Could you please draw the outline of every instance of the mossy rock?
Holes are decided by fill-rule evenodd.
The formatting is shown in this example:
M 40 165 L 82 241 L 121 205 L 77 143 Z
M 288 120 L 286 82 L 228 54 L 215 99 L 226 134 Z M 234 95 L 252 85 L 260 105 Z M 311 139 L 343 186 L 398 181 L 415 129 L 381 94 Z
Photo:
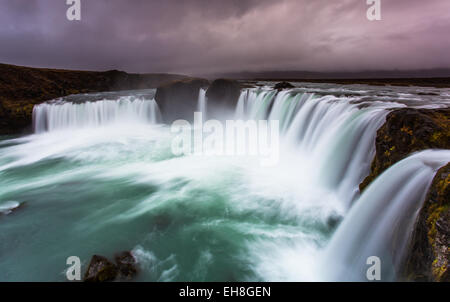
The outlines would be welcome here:
M 440 109 L 417 109 L 406 108 L 394 110 L 387 115 L 385 124 L 378 130 L 376 140 L 376 155 L 371 166 L 371 173 L 360 185 L 361 192 L 377 177 L 394 164 L 411 155 L 412 153 L 427 149 L 450 149 L 450 108 Z
M 417 281 L 427 281 L 450 282 L 450 163 L 443 167 L 439 170 L 434 178 L 420 213 L 412 238 L 410 250 L 406 262 L 405 274 L 407 279 Z

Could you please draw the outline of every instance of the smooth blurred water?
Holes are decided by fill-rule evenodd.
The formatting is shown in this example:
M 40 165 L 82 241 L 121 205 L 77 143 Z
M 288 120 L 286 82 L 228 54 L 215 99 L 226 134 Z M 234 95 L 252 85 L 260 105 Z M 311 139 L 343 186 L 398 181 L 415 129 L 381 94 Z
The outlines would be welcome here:
M 373 154 L 376 131 L 390 108 L 403 107 L 407 104 L 389 101 L 369 102 L 354 96 L 319 95 L 299 89 L 278 93 L 266 87 L 243 90 L 236 109 L 236 118 L 280 120 L 282 135 L 279 164 L 272 167 L 262 167 L 255 156 L 222 157 L 218 156 L 174 156 L 170 149 L 173 136 L 168 125 L 160 125 L 152 92 L 129 92 L 125 95 L 97 94 L 87 97 L 82 95 L 54 101 L 35 108 L 36 134 L 13 139 L 7 138 L 0 141 L 0 208 L 20 204 L 20 208 L 7 215 L 0 214 L 0 281 L 65 281 L 66 258 L 70 256 L 80 256 L 85 270 L 92 255 L 99 254 L 109 257 L 122 250 L 132 250 L 139 262 L 140 272 L 136 281 L 299 281 L 326 280 L 339 271 L 338 267 L 324 277 L 322 269 L 323 263 L 330 257 L 325 254 L 339 223 L 344 218 L 342 226 L 355 224 L 353 217 L 371 217 L 370 210 L 357 210 L 366 199 L 376 203 L 378 190 L 372 189 L 359 200 L 358 185 L 368 173 Z M 198 107 L 204 110 L 208 105 L 202 90 Z M 432 175 L 432 170 L 421 183 L 424 190 Z M 420 106 L 432 106 L 425 100 Z

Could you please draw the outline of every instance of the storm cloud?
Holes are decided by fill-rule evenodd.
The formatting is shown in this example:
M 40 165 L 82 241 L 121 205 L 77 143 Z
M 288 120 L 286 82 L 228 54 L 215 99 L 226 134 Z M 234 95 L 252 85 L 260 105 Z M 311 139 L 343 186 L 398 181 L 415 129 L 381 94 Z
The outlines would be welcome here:
M 365 0 L 149 0 L 81 0 L 81 21 L 67 21 L 66 16 L 67 5 L 65 0 L 0 0 L 0 62 L 31 66 L 95 70 L 119 69 L 131 72 L 159 72 L 198 73 L 275 70 L 344 71 L 384 69 L 410 69 L 450 67 L 450 38 L 450 1 L 434 0 L 381 0 L 382 20 L 369 22 L 366 17 L 367 5 Z

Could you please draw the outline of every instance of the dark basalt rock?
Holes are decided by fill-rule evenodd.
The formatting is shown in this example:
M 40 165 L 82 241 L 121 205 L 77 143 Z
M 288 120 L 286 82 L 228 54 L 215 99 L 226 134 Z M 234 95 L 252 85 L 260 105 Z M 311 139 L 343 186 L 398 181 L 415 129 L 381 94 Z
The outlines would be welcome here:
M 84 282 L 104 282 L 111 281 L 115 280 L 118 274 L 118 270 L 117 266 L 112 263 L 106 258 L 98 255 L 94 255 L 91 260 L 87 270 L 84 276 Z
M 279 91 L 285 89 L 289 89 L 294 88 L 296 87 L 291 84 L 292 83 L 286 82 L 285 81 L 283 82 L 277 83 L 274 87 L 274 89 Z
M 158 87 L 156 92 L 155 99 L 163 115 L 165 122 L 171 122 L 178 119 L 182 119 L 193 120 L 193 114 L 197 109 L 198 103 L 198 99 L 200 88 L 205 88 L 209 85 L 209 81 L 203 79 L 189 78 L 191 79 L 179 80 L 167 83 Z
M 241 89 L 241 85 L 237 81 L 229 79 L 217 79 L 212 82 L 208 89 L 206 93 L 206 97 L 208 98 L 208 102 L 214 104 L 214 106 L 233 108 L 235 108 L 240 95 Z
M 87 270 L 84 276 L 84 282 L 97 282 L 120 281 L 129 281 L 133 279 L 138 273 L 137 266 L 137 262 L 133 255 L 129 251 L 125 251 L 115 255 L 114 260 L 115 260 L 115 264 L 110 261 L 105 257 L 97 255 L 94 255 L 91 260 Z
M 372 163 L 370 175 L 360 184 L 360 190 L 361 192 L 379 175 L 392 165 L 415 152 L 427 149 L 450 149 L 450 108 L 440 109 L 416 109 L 406 108 L 394 110 L 387 115 L 385 124 L 378 130 L 376 141 L 376 156 Z
M 406 262 L 404 274 L 408 280 L 421 281 L 429 281 L 450 282 L 450 163 L 437 172 L 420 213 L 412 238 L 409 254 Z
M 138 271 L 137 270 L 137 264 L 136 260 L 132 254 L 128 251 L 125 251 L 115 256 L 115 260 L 118 270 L 118 274 L 117 278 L 123 280 L 130 280 L 134 277 L 135 277 Z

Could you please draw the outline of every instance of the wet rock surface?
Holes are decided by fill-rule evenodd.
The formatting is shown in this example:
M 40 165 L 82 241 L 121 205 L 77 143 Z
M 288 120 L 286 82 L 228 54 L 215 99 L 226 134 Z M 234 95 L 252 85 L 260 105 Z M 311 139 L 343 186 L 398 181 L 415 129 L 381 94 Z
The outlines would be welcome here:
M 94 255 L 91 260 L 87 270 L 84 276 L 84 282 L 100 282 L 113 281 L 117 277 L 118 271 L 117 267 L 105 257 L 97 255 Z
M 240 95 L 241 89 L 241 84 L 235 80 L 225 79 L 217 79 L 212 82 L 208 89 L 206 93 L 206 98 L 207 96 L 209 102 L 213 103 L 215 107 L 219 107 L 235 109 L 236 105 Z
M 378 130 L 376 140 L 376 154 L 371 166 L 371 173 L 360 185 L 361 192 L 378 176 L 383 173 L 386 169 L 415 152 L 428 149 L 450 149 L 450 108 L 440 109 L 415 109 L 407 108 L 394 110 L 387 115 L 385 124 Z
M 115 259 L 116 265 L 118 269 L 118 273 L 117 278 L 121 280 L 130 280 L 137 275 L 137 264 L 136 260 L 130 252 L 126 251 L 119 254 L 115 255 Z
M 86 272 L 84 276 L 84 282 L 97 282 L 120 281 L 130 281 L 137 275 L 138 271 L 137 266 L 137 262 L 133 255 L 129 251 L 125 251 L 115 255 L 114 259 L 115 263 L 112 262 L 103 256 L 98 255 L 94 255 L 91 259 L 90 263 Z
M 284 81 L 284 82 L 277 83 L 274 87 L 274 89 L 275 89 L 279 91 L 286 89 L 296 88 L 295 87 L 295 86 L 288 82 Z
M 404 274 L 408 280 L 421 281 L 429 281 L 450 282 L 450 163 L 438 171 L 433 181 L 422 208 L 412 237 L 411 245 L 408 257 L 406 261 L 406 268 Z
M 164 117 L 164 122 L 169 123 L 175 120 L 180 119 L 192 120 L 194 111 L 197 109 L 199 93 L 200 89 L 208 87 L 209 81 L 203 79 L 189 78 L 191 79 L 179 80 L 167 83 L 158 87 L 156 92 L 155 99 Z

